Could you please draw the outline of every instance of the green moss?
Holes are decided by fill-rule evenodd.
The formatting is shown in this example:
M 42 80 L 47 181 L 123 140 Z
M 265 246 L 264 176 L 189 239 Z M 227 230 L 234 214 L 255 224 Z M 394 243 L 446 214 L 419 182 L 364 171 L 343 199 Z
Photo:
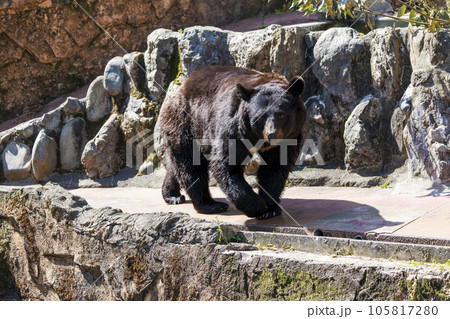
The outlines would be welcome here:
M 422 279 L 420 280 L 411 280 L 406 283 L 409 300 L 418 301 L 436 300 L 441 301 L 450 301 L 450 285 L 448 282 L 443 284 L 437 280 L 431 279 Z
M 353 250 L 350 246 L 346 246 L 342 248 L 342 249 L 335 252 L 336 255 L 345 256 L 350 256 L 354 254 L 353 251 Z
M 330 279 L 323 279 L 311 273 L 304 271 L 299 271 L 293 274 L 287 274 L 278 268 L 272 271 L 268 269 L 263 269 L 260 275 L 253 278 L 252 299 L 257 300 L 338 300 L 343 297 L 341 293 L 342 285 Z
M 130 96 L 131 96 L 137 99 L 140 99 L 144 97 L 144 93 L 140 91 L 133 87 L 130 90 Z
M 178 49 L 178 58 L 176 59 L 177 63 L 177 73 L 174 80 L 173 80 L 176 85 L 181 85 L 179 78 L 183 75 L 184 75 L 182 68 L 182 61 L 180 57 L 181 57 L 181 53 L 179 47 Z

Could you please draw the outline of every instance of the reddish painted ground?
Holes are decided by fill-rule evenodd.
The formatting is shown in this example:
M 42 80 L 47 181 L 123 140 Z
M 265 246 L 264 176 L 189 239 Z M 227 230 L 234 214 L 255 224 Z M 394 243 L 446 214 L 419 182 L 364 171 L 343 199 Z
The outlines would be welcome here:
M 283 209 L 282 215 L 271 219 L 262 221 L 249 218 L 238 211 L 231 205 L 227 212 L 217 215 L 204 215 L 196 213 L 190 202 L 179 205 L 167 205 L 163 200 L 159 189 L 139 188 L 123 188 L 79 189 L 70 191 L 86 199 L 90 205 L 97 208 L 108 206 L 121 209 L 126 212 L 133 213 L 178 212 L 186 213 L 195 218 L 210 220 L 218 219 L 222 222 L 250 225 L 272 225 L 288 227 L 297 227 L 304 226 L 309 229 L 317 229 L 357 233 L 383 233 L 408 236 L 417 236 L 450 239 L 450 197 L 447 192 L 438 196 L 419 196 L 407 194 L 395 194 L 391 189 L 373 188 L 365 188 L 297 187 L 292 187 L 286 189 L 280 205 Z M 218 188 L 212 188 L 211 192 L 216 199 L 227 202 L 224 195 Z

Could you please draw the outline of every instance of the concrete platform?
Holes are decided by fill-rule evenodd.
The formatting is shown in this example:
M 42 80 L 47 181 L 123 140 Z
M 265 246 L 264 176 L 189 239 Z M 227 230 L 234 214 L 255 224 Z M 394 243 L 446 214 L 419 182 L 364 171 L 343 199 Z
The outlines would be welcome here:
M 249 218 L 238 211 L 231 205 L 227 212 L 217 215 L 205 215 L 196 213 L 190 201 L 184 204 L 172 206 L 166 204 L 163 200 L 159 189 L 141 188 L 121 188 L 77 189 L 70 192 L 86 199 L 91 206 L 98 208 L 108 206 L 121 209 L 126 212 L 133 213 L 178 212 L 188 213 L 191 217 L 209 220 L 218 220 L 224 223 L 243 225 L 249 228 L 265 228 L 290 229 L 301 234 L 305 232 L 310 233 L 315 231 L 325 235 L 354 238 L 359 236 L 364 239 L 370 233 L 372 239 L 378 235 L 403 238 L 414 237 L 417 244 L 417 238 L 424 238 L 423 243 L 428 243 L 426 239 L 432 238 L 437 239 L 440 245 L 450 245 L 450 195 L 446 193 L 432 193 L 425 195 L 398 194 L 389 189 L 376 188 L 292 187 L 286 189 L 281 204 L 283 211 L 281 216 L 267 220 L 258 220 Z M 216 199 L 226 202 L 224 194 L 217 188 L 211 188 L 212 195 Z

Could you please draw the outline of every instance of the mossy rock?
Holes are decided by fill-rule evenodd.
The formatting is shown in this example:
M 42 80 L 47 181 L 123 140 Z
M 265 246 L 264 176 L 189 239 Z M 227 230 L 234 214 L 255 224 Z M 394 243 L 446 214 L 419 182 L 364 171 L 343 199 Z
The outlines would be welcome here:
M 323 300 L 339 300 L 344 297 L 341 292 L 343 285 L 328 278 L 321 278 L 313 274 L 306 271 L 299 271 L 292 274 L 286 273 L 280 269 L 271 270 L 264 268 L 260 274 L 254 277 L 253 282 L 252 300 L 286 300 L 290 301 L 297 300 L 308 300 L 312 301 Z

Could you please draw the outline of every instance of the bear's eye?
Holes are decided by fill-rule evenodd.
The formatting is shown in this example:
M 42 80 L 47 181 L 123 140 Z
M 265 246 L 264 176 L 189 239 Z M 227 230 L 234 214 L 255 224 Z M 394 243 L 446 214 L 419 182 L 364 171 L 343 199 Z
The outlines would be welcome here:
M 283 119 L 287 116 L 286 115 L 282 113 L 278 113 L 280 114 L 277 114 L 278 119 L 282 120 Z

